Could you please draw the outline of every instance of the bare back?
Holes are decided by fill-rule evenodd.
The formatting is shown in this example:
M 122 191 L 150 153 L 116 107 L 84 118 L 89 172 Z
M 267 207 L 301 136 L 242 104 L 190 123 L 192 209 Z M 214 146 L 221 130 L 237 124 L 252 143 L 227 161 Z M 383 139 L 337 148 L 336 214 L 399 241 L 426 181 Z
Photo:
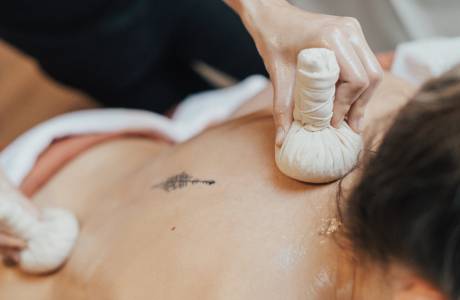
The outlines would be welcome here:
M 334 298 L 339 252 L 332 237 L 326 234 L 330 219 L 335 217 L 336 183 L 328 185 L 308 185 L 291 180 L 280 173 L 274 165 L 273 150 L 274 129 L 270 112 L 265 111 L 245 116 L 213 128 L 187 143 L 174 146 L 138 139 L 118 140 L 95 147 L 71 163 L 38 194 L 35 200 L 41 205 L 57 205 L 71 209 L 81 221 L 82 229 L 80 240 L 68 264 L 58 273 L 45 277 L 28 277 L 12 269 L 0 268 L 0 299 L 121 299 L 327 299 Z M 400 104 L 395 101 L 393 108 Z

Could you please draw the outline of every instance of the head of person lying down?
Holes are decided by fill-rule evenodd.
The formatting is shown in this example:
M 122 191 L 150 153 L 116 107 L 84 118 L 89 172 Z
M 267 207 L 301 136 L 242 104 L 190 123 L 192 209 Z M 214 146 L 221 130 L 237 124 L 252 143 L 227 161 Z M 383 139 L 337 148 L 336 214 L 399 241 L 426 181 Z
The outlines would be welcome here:
M 306 185 L 282 175 L 275 166 L 273 152 L 274 129 L 270 109 L 271 95 L 263 94 L 238 112 L 238 117 L 210 129 L 187 143 L 176 145 L 139 138 L 125 138 L 98 145 L 80 155 L 49 181 L 32 200 L 40 205 L 63 207 L 75 213 L 81 223 L 81 235 L 71 258 L 60 271 L 48 276 L 35 277 L 25 275 L 15 269 L 0 266 L 0 299 L 71 300 L 76 299 L 325 299 L 458 299 L 460 287 L 460 258 L 457 253 L 457 245 L 460 241 L 460 206 L 458 197 L 460 150 L 460 67 L 442 78 L 428 84 L 412 98 L 412 87 L 396 79 L 387 77 L 369 106 L 364 134 L 366 143 L 361 163 L 356 170 L 339 182 L 323 185 Z
M 344 217 L 345 228 L 348 238 L 352 243 L 358 257 L 367 258 L 368 263 L 381 265 L 391 275 L 390 279 L 396 283 L 398 299 L 460 299 L 460 90 L 460 66 L 441 78 L 427 83 L 408 104 L 402 108 L 377 151 L 366 163 L 360 180 L 346 201 Z

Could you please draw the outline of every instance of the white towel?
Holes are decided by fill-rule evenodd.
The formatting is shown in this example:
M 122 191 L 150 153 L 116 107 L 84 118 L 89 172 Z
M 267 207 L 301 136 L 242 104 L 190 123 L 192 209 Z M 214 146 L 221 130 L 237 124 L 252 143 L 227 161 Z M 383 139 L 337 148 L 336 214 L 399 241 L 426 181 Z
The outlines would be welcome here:
M 455 38 L 436 38 L 420 40 L 412 42 L 404 43 L 398 46 L 395 53 L 395 59 L 392 68 L 392 73 L 418 86 L 420 86 L 428 80 L 439 76 L 460 63 L 460 37 Z
M 242 104 L 260 92 L 266 87 L 268 81 L 264 76 L 254 75 L 234 86 L 219 90 L 203 92 L 186 98 L 171 119 L 155 113 L 140 110 L 122 109 L 101 109 L 87 110 L 65 114 L 51 119 L 31 129 L 19 137 L 0 153 L 0 166 L 8 178 L 15 186 L 19 186 L 34 166 L 38 158 L 54 140 L 68 136 L 101 133 L 107 133 L 137 131 L 151 131 L 162 134 L 176 142 L 182 142 L 200 133 L 209 125 L 226 119 Z

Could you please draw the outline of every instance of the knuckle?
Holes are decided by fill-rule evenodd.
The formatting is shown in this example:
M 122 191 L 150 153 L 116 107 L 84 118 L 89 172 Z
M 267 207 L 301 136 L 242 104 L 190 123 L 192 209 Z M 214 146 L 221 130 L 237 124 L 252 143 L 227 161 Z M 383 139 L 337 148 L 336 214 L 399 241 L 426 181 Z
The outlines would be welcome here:
M 369 78 L 363 77 L 362 77 L 350 82 L 350 88 L 352 92 L 359 92 L 363 91 L 369 87 L 370 83 L 370 82 Z
M 360 32 L 362 31 L 361 26 L 359 22 L 356 18 L 350 17 L 338 17 L 335 21 L 330 23 L 322 28 L 322 33 L 328 36 L 334 37 L 340 35 L 348 35 Z
M 275 117 L 280 119 L 285 118 L 288 114 L 289 109 L 289 105 L 282 103 L 284 104 L 278 104 L 274 106 L 273 112 L 275 116 Z
M 347 27 L 355 29 L 360 29 L 361 27 L 360 23 L 356 18 L 352 17 L 343 17 L 342 20 L 342 24 Z
M 334 24 L 335 25 L 330 25 L 323 27 L 322 31 L 323 35 L 327 36 L 328 37 L 336 37 L 342 35 L 342 29 L 338 26 Z
M 373 71 L 369 73 L 369 79 L 371 84 L 375 85 L 379 83 L 383 78 L 384 74 L 383 70 L 380 68 L 378 69 Z

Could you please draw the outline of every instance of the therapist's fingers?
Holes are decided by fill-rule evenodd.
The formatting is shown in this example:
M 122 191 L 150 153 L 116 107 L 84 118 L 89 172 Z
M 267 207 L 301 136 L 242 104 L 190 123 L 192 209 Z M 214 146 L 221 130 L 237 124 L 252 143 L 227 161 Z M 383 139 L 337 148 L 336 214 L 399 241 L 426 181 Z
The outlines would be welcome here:
M 13 248 L 19 250 L 20 250 L 26 247 L 26 243 L 21 239 L 17 238 L 5 233 L 0 233 L 0 247 L 5 248 Z
M 363 120 L 366 107 L 372 96 L 382 79 L 383 75 L 383 70 L 374 54 L 371 50 L 364 38 L 364 35 L 362 35 L 362 41 L 354 45 L 355 50 L 360 59 L 367 74 L 369 81 L 369 86 L 353 104 L 348 115 L 348 121 L 353 130 L 357 132 L 361 132 L 363 128 Z
M 0 248 L 0 253 L 3 257 L 3 262 L 8 266 L 13 266 L 18 264 L 20 260 L 20 253 L 16 250 L 9 248 Z
M 293 111 L 293 86 L 295 79 L 295 64 L 288 62 L 284 62 L 279 58 L 274 65 L 269 67 L 270 76 L 273 83 L 274 92 L 273 113 L 276 132 L 276 145 L 281 146 L 290 127 L 293 117 L 292 115 Z
M 10 265 L 14 265 L 18 263 L 20 259 L 20 251 L 26 247 L 26 243 L 21 239 L 15 237 L 3 231 L 3 228 L 0 232 L 0 255 L 2 255 L 4 263 Z
M 329 47 L 335 52 L 340 69 L 340 77 L 337 86 L 336 97 L 334 103 L 333 115 L 331 123 L 333 127 L 339 127 L 353 104 L 363 93 L 369 87 L 369 79 L 360 59 L 348 38 L 341 32 L 336 31 L 329 43 Z

